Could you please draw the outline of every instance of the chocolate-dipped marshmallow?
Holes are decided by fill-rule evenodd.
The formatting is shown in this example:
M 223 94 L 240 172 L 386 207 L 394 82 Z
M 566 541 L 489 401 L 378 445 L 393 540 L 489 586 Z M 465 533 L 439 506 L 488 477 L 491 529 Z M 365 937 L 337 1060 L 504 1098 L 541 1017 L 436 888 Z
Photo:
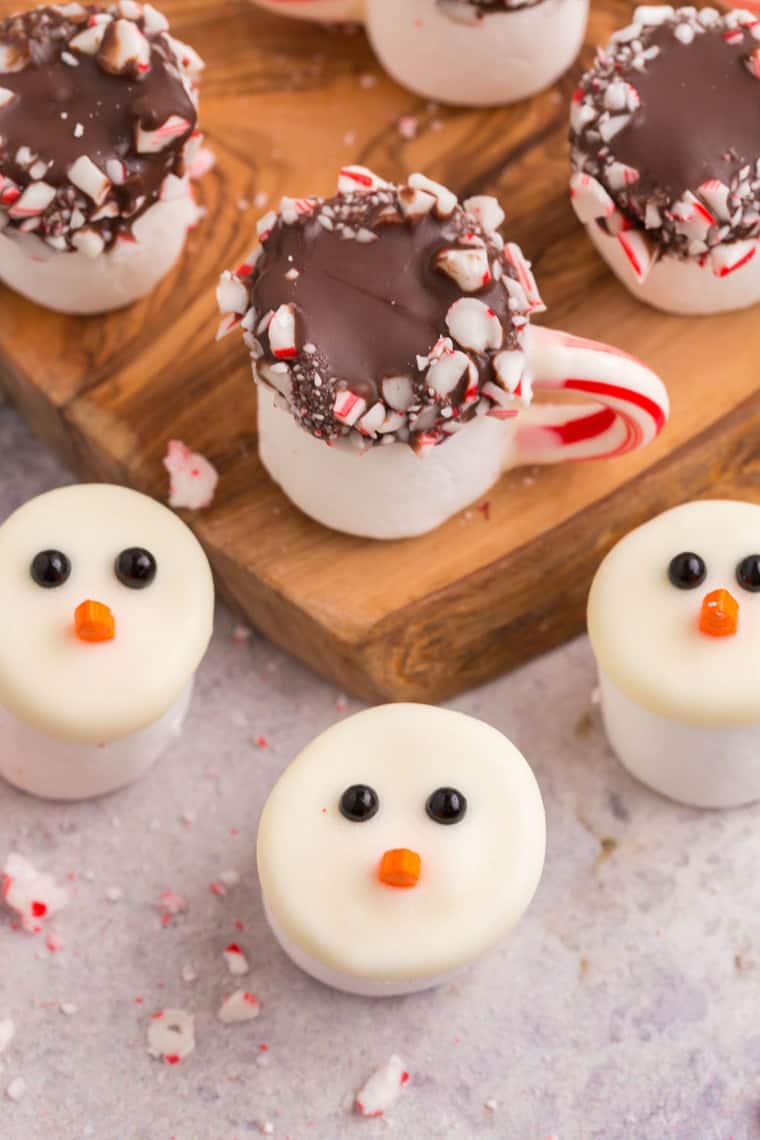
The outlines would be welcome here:
M 312 742 L 280 777 L 263 810 L 257 840 L 257 863 L 266 913 L 275 937 L 297 965 L 326 985 L 368 996 L 387 996 L 408 993 L 439 985 L 493 947 L 522 918 L 537 888 L 545 859 L 545 819 L 541 795 L 533 773 L 521 753 L 496 729 L 462 713 L 423 705 L 399 704 L 371 708 L 337 724 Z
M 460 205 L 453 191 L 417 173 L 403 186 L 391 185 L 361 166 L 342 170 L 336 197 L 288 199 L 259 222 L 261 245 L 237 271 L 223 274 L 217 296 L 224 315 L 219 335 L 242 327 L 259 387 L 259 449 L 263 464 L 293 502 L 311 517 L 337 530 L 375 538 L 398 538 L 428 532 L 487 491 L 505 469 L 522 464 L 622 454 L 653 439 L 665 421 L 668 405 L 663 383 L 635 359 L 598 344 L 527 324 L 531 313 L 544 309 L 529 263 L 515 243 L 504 243 L 497 229 L 505 217 L 496 199 L 479 195 Z M 594 402 L 532 409 L 528 407 L 534 388 L 586 392 Z
M 69 486 L 44 494 L 20 507 L 0 527 L 0 775 L 29 793 L 57 799 L 80 799 L 105 793 L 139 778 L 179 735 L 190 701 L 195 670 L 204 655 L 212 630 L 214 594 L 210 569 L 202 548 L 187 526 L 167 508 L 147 497 L 122 487 L 98 484 Z
M 603 714 L 611 745 L 625 767 L 643 782 L 675 800 L 699 807 L 729 807 L 760 800 L 760 506 L 747 501 L 714 500 L 689 502 L 665 512 L 624 537 L 602 563 L 591 589 L 588 611 L 589 631 L 599 670 Z
M 399 83 L 424 96 L 449 103 L 480 106 L 512 103 L 549 87 L 571 66 L 581 47 L 587 19 L 588 0 L 367 0 L 366 13 L 368 36 L 383 66 Z
M 572 203 L 597 249 L 635 296 L 665 311 L 700 314 L 744 307 L 760 301 L 760 140 L 760 42 L 756 17 L 743 10 L 720 15 L 715 9 L 661 7 L 637 7 L 632 24 L 616 33 L 576 91 L 571 108 Z
M 147 294 L 175 263 L 196 215 L 187 170 L 198 143 L 196 83 L 203 65 L 194 50 L 170 36 L 166 18 L 150 5 L 123 0 L 109 6 L 70 4 L 40 8 L 0 21 L 0 280 L 28 298 L 58 311 L 92 314 L 123 306 Z

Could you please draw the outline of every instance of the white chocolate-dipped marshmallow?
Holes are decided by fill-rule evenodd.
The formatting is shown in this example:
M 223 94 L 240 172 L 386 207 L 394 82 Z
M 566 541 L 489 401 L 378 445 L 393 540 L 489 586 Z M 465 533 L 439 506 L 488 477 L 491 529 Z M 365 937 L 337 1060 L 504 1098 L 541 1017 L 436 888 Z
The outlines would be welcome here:
M 668 797 L 699 807 L 732 807 L 760 798 L 760 506 L 749 502 L 715 500 L 691 502 L 668 511 L 624 537 L 602 563 L 591 589 L 588 611 L 589 634 L 599 667 L 603 715 L 611 746 L 627 769 L 644 782 Z
M 521 919 L 537 888 L 544 862 L 545 822 L 541 795 L 531 769 L 516 748 L 497 730 L 464 714 L 423 705 L 401 704 L 371 708 L 332 727 L 309 745 L 279 779 L 264 808 L 258 833 L 257 860 L 265 907 L 274 934 L 297 965 L 325 984 L 369 997 L 409 993 L 439 984 L 493 947 Z
M 258 222 L 261 244 L 236 271 L 222 274 L 217 295 L 223 317 L 219 336 L 241 329 L 259 386 L 259 453 L 264 465 L 292 502 L 312 518 L 337 530 L 370 538 L 395 539 L 426 533 L 487 492 L 504 470 L 520 465 L 608 457 L 646 445 L 660 432 L 668 413 L 668 398 L 661 380 L 628 354 L 554 330 L 529 326 L 530 316 L 544 308 L 529 262 L 515 243 L 504 241 L 499 231 L 504 215 L 496 199 L 480 195 L 460 204 L 451 191 L 418 172 L 401 187 L 385 182 L 364 167 L 341 169 L 338 194 L 332 198 L 288 198 Z M 574 403 L 531 405 L 533 392 L 571 390 Z
M 0 21 L 0 139 L 0 281 L 37 303 L 63 312 L 81 314 L 104 312 L 127 305 L 150 292 L 179 259 L 188 230 L 198 218 L 188 179 L 202 138 L 197 129 L 197 86 L 203 63 L 192 48 L 171 36 L 167 19 L 150 4 L 122 3 L 41 7 Z
M 425 97 L 447 103 L 474 106 L 500 105 L 519 101 L 549 87 L 573 64 L 582 44 L 588 13 L 588 0 L 540 0 L 532 3 L 504 0 L 367 0 L 367 27 L 369 38 L 384 68 L 402 85 Z
M 582 80 L 571 105 L 572 176 L 570 186 L 572 204 L 598 252 L 633 295 L 656 308 L 672 313 L 701 315 L 748 307 L 760 301 L 760 160 L 758 94 L 760 63 L 755 17 L 750 12 L 652 6 L 636 8 L 631 25 L 617 32 Z
M 65 487 L 45 494 L 23 505 L 0 526 L 0 617 L 4 635 L 0 642 L 0 774 L 26 791 L 54 798 L 82 798 L 112 790 L 137 778 L 178 735 L 189 701 L 194 673 L 207 648 L 213 624 L 213 582 L 206 557 L 190 529 L 168 509 L 142 494 L 117 486 L 96 484 Z

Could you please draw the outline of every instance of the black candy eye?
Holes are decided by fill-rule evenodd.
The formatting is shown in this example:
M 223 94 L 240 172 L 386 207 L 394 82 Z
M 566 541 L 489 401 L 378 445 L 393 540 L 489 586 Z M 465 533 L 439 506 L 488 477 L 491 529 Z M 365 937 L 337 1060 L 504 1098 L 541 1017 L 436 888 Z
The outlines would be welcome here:
M 741 561 L 737 567 L 736 573 L 737 581 L 742 588 L 752 593 L 756 593 L 760 592 L 760 554 L 754 554 L 748 556 Z
M 61 552 L 56 550 L 47 550 L 39 553 L 35 556 L 31 564 L 30 570 L 32 578 L 37 585 L 45 589 L 52 589 L 62 586 L 70 576 L 71 570 L 71 564 L 69 558 Z
M 683 590 L 689 590 L 697 588 L 704 582 L 707 575 L 707 568 L 704 561 L 699 555 L 692 552 L 682 552 L 671 560 L 668 571 L 669 579 L 673 586 Z
M 136 547 L 126 549 L 120 553 L 115 562 L 115 573 L 120 582 L 125 586 L 131 589 L 138 590 L 148 587 L 154 580 L 157 572 L 157 564 L 153 555 L 146 549 Z
M 426 805 L 427 814 L 434 821 L 443 825 L 451 825 L 459 822 L 464 818 L 467 808 L 467 801 L 464 795 L 456 789 L 451 787 L 442 787 L 434 791 L 428 799 Z
M 353 822 L 366 822 L 374 816 L 379 809 L 379 799 L 374 789 L 367 785 L 357 784 L 349 787 L 343 792 L 340 802 L 340 811 L 345 818 Z

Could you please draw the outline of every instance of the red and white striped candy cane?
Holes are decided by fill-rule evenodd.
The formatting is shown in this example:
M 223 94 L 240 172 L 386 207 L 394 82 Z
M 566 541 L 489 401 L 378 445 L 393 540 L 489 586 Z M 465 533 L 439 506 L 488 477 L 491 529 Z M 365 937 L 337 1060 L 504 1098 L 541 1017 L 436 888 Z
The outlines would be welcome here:
M 669 399 L 662 381 L 649 369 L 633 357 L 609 346 L 538 326 L 531 326 L 525 331 L 526 370 L 535 392 L 562 392 L 588 395 L 594 402 L 555 404 L 535 403 L 519 417 L 512 465 L 606 458 L 626 454 L 651 442 L 664 427 L 669 413 Z

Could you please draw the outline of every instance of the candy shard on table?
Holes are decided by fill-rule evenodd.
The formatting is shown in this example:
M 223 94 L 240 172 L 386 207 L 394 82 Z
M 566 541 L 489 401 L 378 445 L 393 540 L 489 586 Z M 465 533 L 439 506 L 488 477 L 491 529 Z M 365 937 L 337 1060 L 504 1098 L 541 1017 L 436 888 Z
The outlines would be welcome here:
M 589 632 L 599 668 L 602 714 L 611 746 L 625 767 L 643 782 L 670 798 L 698 807 L 730 807 L 760 799 L 760 709 L 756 684 L 760 673 L 760 505 L 723 499 L 685 503 L 660 515 L 623 538 L 604 559 L 591 588 L 588 611 Z
M 122 487 L 92 484 L 63 487 L 29 501 L 0 525 L 0 624 L 0 775 L 24 790 L 47 798 L 78 799 L 109 792 L 137 779 L 179 736 L 190 701 L 195 672 L 206 650 L 212 631 L 214 595 L 209 563 L 193 534 L 173 512 L 148 497 Z
M 403 1089 L 410 1079 L 410 1075 L 404 1063 L 397 1055 L 393 1054 L 386 1063 L 373 1073 L 356 1096 L 355 1107 L 359 1114 L 366 1117 L 375 1117 L 382 1116 L 397 1103 Z
M 211 462 L 198 452 L 194 452 L 182 442 L 178 440 L 170 440 L 163 463 L 170 476 L 169 506 L 175 509 L 201 510 L 210 506 L 213 501 L 219 478 L 218 472 Z

